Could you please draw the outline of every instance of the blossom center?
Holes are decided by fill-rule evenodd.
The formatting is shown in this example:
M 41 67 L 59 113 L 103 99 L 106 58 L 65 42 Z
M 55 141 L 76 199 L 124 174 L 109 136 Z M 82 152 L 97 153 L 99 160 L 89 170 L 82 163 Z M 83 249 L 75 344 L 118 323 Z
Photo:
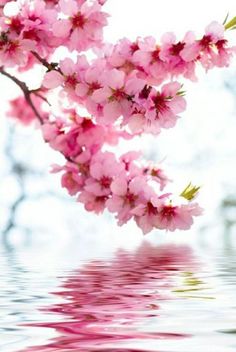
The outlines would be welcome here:
M 112 180 L 111 177 L 105 176 L 103 176 L 100 180 L 100 184 L 102 188 L 109 188 L 111 184 Z
M 134 54 L 138 49 L 139 51 L 139 47 L 138 44 L 134 42 L 134 43 L 131 44 L 130 49 L 131 53 Z
M 9 42 L 7 46 L 6 51 L 10 54 L 14 54 L 18 48 L 19 47 L 19 43 L 16 41 L 14 42 Z
M 178 44 L 173 44 L 170 50 L 171 55 L 176 56 L 180 55 L 179 54 L 183 49 L 185 45 L 185 43 L 181 42 L 176 43 Z
M 157 111 L 157 113 L 162 113 L 169 109 L 167 105 L 166 104 L 167 96 L 166 98 L 163 94 L 157 93 L 157 95 L 152 98 L 154 104 Z
M 101 85 L 97 82 L 93 82 L 89 84 L 89 89 L 88 93 L 89 95 L 93 94 L 94 91 L 100 89 L 101 87 Z
M 120 101 L 127 98 L 127 94 L 121 89 L 117 89 L 115 90 L 114 90 L 112 95 L 110 99 L 113 100 Z
M 158 213 L 157 208 L 153 206 L 153 205 L 150 201 L 147 203 L 146 210 L 147 208 L 147 213 L 150 215 L 157 215 Z
M 154 167 L 151 171 L 151 176 L 155 177 L 159 177 L 160 175 L 161 170 L 160 169 L 156 169 Z
M 103 203 L 101 204 L 105 203 L 108 198 L 107 196 L 96 196 L 95 198 L 95 202 L 99 203 Z
M 67 76 L 65 82 L 66 84 L 74 88 L 75 88 L 75 87 L 78 82 L 77 77 L 76 79 L 75 75 L 69 75 L 71 76 Z
M 133 68 L 134 70 L 135 65 L 131 62 L 127 60 L 125 62 L 120 68 L 127 74 L 131 72 L 132 72 Z
M 125 201 L 131 205 L 135 204 L 134 203 L 137 198 L 137 196 L 132 193 L 128 192 L 127 193 L 125 196 Z
M 210 35 L 204 35 L 202 39 L 199 41 L 201 42 L 199 42 L 202 47 L 202 48 L 206 49 L 209 48 L 210 44 L 212 43 L 212 39 Z
M 78 163 L 79 172 L 83 175 L 87 176 L 89 173 L 89 164 L 87 163 L 81 164 L 83 163 Z
M 78 14 L 73 17 L 72 17 L 71 21 L 72 23 L 72 27 L 75 28 L 83 28 L 85 24 L 86 20 L 84 16 L 79 12 Z
M 171 205 L 166 205 L 162 208 L 161 213 L 161 214 L 164 218 L 168 218 L 166 219 L 171 220 L 175 215 L 175 211 L 176 207 L 174 207 Z
M 40 39 L 39 38 L 37 34 L 36 29 L 30 29 L 32 30 L 25 31 L 23 35 L 24 35 L 24 39 L 36 40 Z
M 9 25 L 11 30 L 16 32 L 17 34 L 21 34 L 20 33 L 23 28 L 24 27 L 19 19 L 20 18 L 15 17 L 10 19 L 9 20 Z M 8 25 L 8 20 L 6 20 L 6 21 Z
M 151 91 L 152 87 L 147 85 L 146 84 L 140 93 L 139 96 L 140 99 L 147 99 Z
M 152 58 L 154 62 L 161 60 L 160 59 L 159 55 L 160 53 L 160 48 L 157 48 L 156 50 L 152 52 Z
M 220 50 L 224 49 L 225 45 L 227 44 L 227 40 L 226 39 L 222 39 L 218 41 L 217 41 L 215 45 L 216 45 L 217 49 Z
M 86 118 L 85 118 L 81 124 L 81 128 L 82 127 L 84 131 L 86 131 L 94 127 L 94 123 L 90 120 L 92 119 Z

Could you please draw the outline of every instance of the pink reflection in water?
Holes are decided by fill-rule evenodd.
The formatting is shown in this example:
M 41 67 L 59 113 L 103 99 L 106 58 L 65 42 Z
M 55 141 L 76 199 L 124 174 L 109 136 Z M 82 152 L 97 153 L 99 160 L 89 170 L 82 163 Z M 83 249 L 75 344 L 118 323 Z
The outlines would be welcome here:
M 122 347 L 133 341 L 148 341 L 160 339 L 181 339 L 190 335 L 171 332 L 163 332 L 153 331 L 154 319 L 162 319 L 160 307 L 162 301 L 173 299 L 170 292 L 176 278 L 180 272 L 192 270 L 195 266 L 191 250 L 185 246 L 162 246 L 156 247 L 146 243 L 133 253 L 118 251 L 114 259 L 109 261 L 93 261 L 63 280 L 62 291 L 56 292 L 56 295 L 63 298 L 63 302 L 44 309 L 45 311 L 63 315 L 64 320 L 59 322 L 51 322 L 30 324 L 32 326 L 53 328 L 58 332 L 59 336 L 51 340 L 45 345 L 26 348 L 25 352 L 44 352 L 67 351 L 90 352 L 94 351 L 109 352 L 149 352 L 149 349 L 126 348 Z M 152 330 L 147 329 L 152 321 Z

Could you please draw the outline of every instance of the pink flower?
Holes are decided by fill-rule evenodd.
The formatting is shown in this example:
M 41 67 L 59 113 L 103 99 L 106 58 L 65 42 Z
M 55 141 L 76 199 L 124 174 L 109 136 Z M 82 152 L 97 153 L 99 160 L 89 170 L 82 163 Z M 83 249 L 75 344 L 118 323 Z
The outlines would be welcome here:
M 104 143 L 105 143 L 106 137 L 106 132 L 105 128 L 94 123 L 91 118 L 82 117 L 78 116 L 75 112 L 73 119 L 74 124 L 77 125 L 76 129 L 78 129 L 77 144 L 81 146 L 86 148 L 86 150 L 90 150 L 93 154 L 100 150 Z
M 63 121 L 58 118 L 54 121 L 45 122 L 42 126 L 42 130 L 45 141 L 47 141 L 53 149 L 59 151 L 67 158 L 75 158 L 83 151 L 81 146 L 76 142 L 77 136 L 78 138 L 79 128 L 77 126 L 66 131 L 66 125 Z
M 132 74 L 135 70 L 137 73 L 137 77 L 140 78 L 146 78 L 146 75 L 142 67 L 134 61 L 134 54 L 139 48 L 138 43 L 136 42 L 132 42 L 126 38 L 125 38 L 121 40 L 118 43 L 112 47 L 109 47 L 104 50 L 104 55 L 106 58 L 108 65 L 112 67 L 112 68 L 116 68 L 123 71 L 126 74 Z
M 76 195 L 78 192 L 83 190 L 84 182 L 84 177 L 81 175 L 79 175 L 79 167 L 76 165 L 72 163 L 68 163 L 64 169 L 64 174 L 62 175 L 61 182 L 62 187 L 66 188 L 68 192 L 71 196 Z
M 159 56 L 162 61 L 167 62 L 176 61 L 175 64 L 177 64 L 180 59 L 179 54 L 183 49 L 185 45 L 185 43 L 184 42 L 180 42 L 176 43 L 176 37 L 174 33 L 170 32 L 168 32 L 163 35 L 161 39 L 161 46 Z
M 36 0 L 29 3 L 26 1 L 18 4 L 19 6 L 18 14 L 10 17 L 1 17 L 1 28 L 2 32 L 1 36 L 3 40 L 0 51 L 5 53 L 4 59 L 5 61 L 5 65 L 11 61 L 11 67 L 15 64 L 25 66 L 28 60 L 27 55 L 32 49 L 45 57 L 47 55 L 51 52 L 53 48 L 59 44 L 58 39 L 53 36 L 51 30 L 52 23 L 55 22 L 57 15 L 57 11 L 54 9 L 49 9 L 45 6 L 45 2 L 41 0 Z M 9 56 L 6 56 L 7 52 Z
M 202 214 L 202 210 L 197 203 L 190 203 L 189 204 L 177 206 L 173 206 L 172 204 L 166 205 L 161 206 L 158 210 L 157 215 L 157 223 L 156 227 L 160 229 L 165 229 L 171 231 L 178 229 L 182 230 L 186 230 L 190 228 L 193 223 L 193 217 L 198 216 Z
M 52 70 L 46 73 L 44 77 L 43 84 L 45 87 L 50 89 L 55 88 L 62 85 L 66 92 L 73 97 L 75 94 L 75 90 L 77 85 L 84 77 L 84 75 L 89 66 L 86 56 L 82 55 L 77 57 L 77 61 L 75 64 L 72 59 L 68 58 L 64 59 L 65 60 L 60 61 L 59 66 L 60 72 L 57 70 Z
M 187 108 L 181 84 L 174 80 L 178 75 L 195 81 L 195 68 L 198 61 L 205 69 L 227 66 L 236 48 L 230 48 L 224 36 L 225 29 L 233 26 L 234 20 L 225 26 L 213 21 L 207 28 L 202 38 L 198 39 L 193 32 L 187 32 L 183 39 L 178 40 L 173 33 L 166 33 L 162 37 L 159 45 L 153 37 L 137 38 L 135 42 L 125 38 L 119 41 L 114 45 L 103 42 L 102 33 L 108 17 L 101 9 L 106 0 L 25 0 L 15 3 L 19 9 L 18 13 L 9 17 L 2 15 L 0 21 L 0 59 L 1 73 L 15 81 L 32 100 L 33 108 L 21 97 L 12 101 L 10 115 L 25 124 L 35 121 L 34 108 L 39 112 L 38 118 L 45 141 L 54 149 L 60 152 L 65 160 L 65 165 L 54 167 L 54 172 L 62 172 L 61 184 L 71 195 L 75 195 L 88 211 L 99 213 L 106 209 L 115 214 L 119 225 L 133 219 L 145 234 L 153 229 L 184 230 L 190 228 L 194 217 L 200 215 L 202 209 L 195 203 L 173 204 L 168 191 L 162 192 L 170 180 L 160 166 L 141 161 L 139 152 L 130 151 L 120 156 L 116 156 L 116 146 L 120 140 L 128 141 L 145 133 L 159 134 L 163 128 L 174 127 L 180 114 Z M 29 71 L 36 62 L 46 71 L 42 88 L 28 90 L 25 84 L 12 76 L 5 67 L 13 67 L 19 72 Z M 55 111 L 51 110 L 50 114 L 43 111 L 41 106 L 46 107 L 44 96 L 53 88 L 58 88 L 53 94 L 58 93 L 58 103 Z M 180 195 L 190 201 L 198 187 L 186 192 L 187 187 Z M 87 55 L 78 55 L 78 52 L 92 48 L 94 52 Z M 54 63 L 54 59 L 62 53 L 60 63 Z M 0 6 L 5 4 L 6 0 L 0 0 Z M 75 52 L 68 55 L 68 49 Z
M 81 51 L 86 50 L 91 47 L 96 46 L 100 44 L 102 40 L 102 32 L 103 28 L 107 23 L 107 14 L 101 11 L 101 5 L 96 1 L 90 4 L 86 1 L 64 0 L 60 0 L 59 5 L 61 10 L 64 15 L 68 16 L 68 19 L 62 19 L 54 23 L 53 28 L 53 32 L 56 37 L 62 38 L 66 39 L 64 43 L 70 50 L 74 50 Z
M 149 120 L 151 125 L 156 124 L 163 128 L 168 128 L 173 127 L 176 123 L 178 116 L 177 114 L 184 111 L 186 107 L 186 103 L 183 97 L 178 93 L 181 89 L 181 85 L 177 82 L 171 82 L 163 85 L 161 92 L 157 92 L 153 89 L 148 97 L 147 101 L 144 106 L 146 107 L 146 112 L 145 117 Z
M 228 47 L 228 43 L 226 39 L 222 39 L 222 40 L 217 41 L 215 45 L 217 49 L 217 53 L 216 55 L 214 51 L 212 54 L 212 60 L 213 64 L 217 67 L 225 67 L 229 66 L 229 65 L 234 53 L 234 49 Z
M 187 63 L 192 62 L 197 59 L 200 53 L 201 48 L 200 47 L 198 44 L 198 42 L 196 39 L 194 32 L 190 31 L 186 33 L 185 38 L 184 40 L 185 44 L 184 48 L 181 50 L 180 55 L 183 60 Z
M 194 38 L 192 32 L 187 32 L 183 40 L 184 41 L 176 41 L 176 36 L 172 33 L 167 33 L 162 36 L 162 44 L 160 49 L 160 53 L 159 55 L 161 60 L 166 63 L 169 72 L 172 77 L 178 76 L 182 74 L 185 77 L 192 80 L 192 81 L 196 80 L 195 71 L 195 62 L 187 62 L 182 58 L 182 53 L 188 42 Z
M 211 61 L 212 59 L 212 64 L 218 67 L 224 67 L 229 65 L 233 52 L 232 48 L 228 48 L 228 42 L 224 37 L 224 32 L 225 30 L 223 25 L 218 23 L 219 22 L 212 22 L 206 29 L 206 35 L 212 36 L 211 37 L 213 42 L 216 49 L 217 50 L 211 50 L 210 57 Z M 209 62 L 207 67 L 212 67 L 212 66 Z
M 156 45 L 156 39 L 150 36 L 143 39 L 139 38 L 137 39 L 138 46 L 138 50 L 135 50 L 133 57 L 133 62 L 137 65 L 143 68 L 143 71 L 147 73 L 147 83 L 156 85 L 162 83 L 164 79 L 166 79 L 168 75 L 166 64 L 161 60 L 160 55 L 160 46 Z
M 158 183 L 160 187 L 160 191 L 162 191 L 171 180 L 168 178 L 161 166 L 150 166 L 144 169 L 145 173 L 145 174 L 150 175 L 151 179 L 152 180 Z
M 199 40 L 195 39 L 194 35 L 188 36 L 188 40 L 184 48 L 180 54 L 183 59 L 187 62 L 197 60 L 207 69 L 212 68 L 214 65 L 219 66 L 227 66 L 231 55 L 231 51 L 226 48 L 227 41 L 224 38 L 224 32 L 225 30 L 223 25 L 215 21 L 206 27 L 205 31 L 205 35 Z
M 102 60 L 97 60 L 91 64 L 84 73 L 83 78 L 77 84 L 75 89 L 75 93 L 79 99 L 79 100 L 83 102 L 83 103 L 91 114 L 94 114 L 94 110 L 95 111 L 95 115 L 98 115 L 96 113 L 97 105 L 91 98 L 94 92 L 99 89 L 103 87 L 102 77 L 106 68 L 106 63 Z
M 32 40 L 35 44 L 36 48 L 35 50 L 40 54 L 44 55 L 50 53 L 52 49 L 60 43 L 60 41 L 52 35 L 52 25 L 56 20 L 57 16 L 57 12 L 55 9 L 51 9 L 47 7 L 44 1 L 40 0 L 35 0 L 34 2 L 30 3 L 25 2 L 21 4 L 19 14 L 15 17 L 8 19 L 9 28 L 10 32 L 15 32 L 20 38 L 25 39 Z
M 131 77 L 126 79 L 125 73 L 114 68 L 113 70 L 106 72 L 104 80 L 104 88 L 98 89 L 93 93 L 92 98 L 96 103 L 102 104 L 103 108 L 103 118 L 98 120 L 108 124 L 113 123 L 116 119 L 122 115 L 129 115 L 129 112 L 132 105 L 131 101 L 133 96 L 144 87 L 145 84 L 143 80 Z
M 62 120 L 58 119 L 54 120 L 56 121 L 45 121 L 45 122 L 41 127 L 43 137 L 46 142 L 49 143 L 54 140 L 63 128 L 64 124 Z
M 131 210 L 137 205 L 140 191 L 136 186 L 136 179 L 130 180 L 125 174 L 118 177 L 120 178 L 115 178 L 111 185 L 112 194 L 111 198 L 107 200 L 106 205 L 109 211 L 112 212 L 117 213 L 118 225 L 122 225 L 126 222 L 133 217 Z
M 141 202 L 133 209 L 132 210 L 136 224 L 140 227 L 143 233 L 146 234 L 153 230 L 153 228 L 156 228 L 159 223 L 158 220 L 158 209 L 160 205 L 163 201 L 156 196 L 153 190 L 149 188 L 146 193 L 145 196 Z
M 202 46 L 205 42 L 206 43 L 205 41 L 207 38 L 209 36 L 212 43 L 216 43 L 224 38 L 224 34 L 225 30 L 224 25 L 217 22 L 218 21 L 213 21 L 207 26 L 205 30 L 205 34 L 202 40 L 200 41 Z
M 123 164 L 126 171 L 127 172 L 128 172 L 130 180 L 135 177 L 138 176 L 143 176 L 144 174 L 143 169 L 138 166 L 136 162 L 142 155 L 143 154 L 139 151 L 130 151 L 126 153 L 122 155 L 121 154 L 120 160 Z
M 82 191 L 79 196 L 78 199 L 79 202 L 83 203 L 86 210 L 89 211 L 96 212 L 94 213 L 99 214 L 103 212 L 105 208 L 106 200 L 107 202 L 108 197 L 105 195 L 98 196 L 92 193 L 86 191 Z
M 0 37 L 0 65 L 4 65 L 6 67 L 12 67 L 16 65 L 20 66 L 24 66 L 27 64 L 28 60 L 28 56 L 30 51 L 35 49 L 35 46 L 33 41 L 26 39 L 20 40 L 16 39 L 12 39 L 6 34 L 2 34 Z
M 101 152 L 94 155 L 91 161 L 90 170 L 90 177 L 86 181 L 85 190 L 88 192 L 93 194 L 97 196 L 108 196 L 111 192 L 110 187 L 114 177 L 118 177 L 123 170 L 123 166 L 119 163 L 116 160 L 113 153 L 106 152 L 104 153 Z
M 54 8 L 58 5 L 59 1 L 60 0 L 44 0 L 45 3 L 47 8 Z
M 58 72 L 59 71 L 53 70 L 51 71 L 47 71 L 45 75 L 42 83 L 45 88 L 52 89 L 57 87 L 63 84 L 64 83 L 64 79 L 63 75 Z
M 143 108 L 140 104 L 136 103 L 134 103 L 132 107 L 132 112 L 129 117 L 125 121 L 128 126 L 130 131 L 134 134 L 140 134 L 144 132 L 147 133 L 151 133 L 155 135 L 159 134 L 160 132 L 160 125 L 157 123 L 152 122 L 147 118 L 146 117 L 146 109 L 144 105 Z
M 31 124 L 33 122 L 38 123 L 38 121 L 35 114 L 32 109 L 26 101 L 24 97 L 19 97 L 10 101 L 10 107 L 11 109 L 7 112 L 7 116 L 8 116 L 15 119 L 19 122 L 26 126 Z M 34 104 L 37 108 L 37 110 L 41 113 L 42 117 L 46 117 L 47 115 L 41 110 L 41 106 L 42 100 L 36 96 L 31 95 L 31 97 Z

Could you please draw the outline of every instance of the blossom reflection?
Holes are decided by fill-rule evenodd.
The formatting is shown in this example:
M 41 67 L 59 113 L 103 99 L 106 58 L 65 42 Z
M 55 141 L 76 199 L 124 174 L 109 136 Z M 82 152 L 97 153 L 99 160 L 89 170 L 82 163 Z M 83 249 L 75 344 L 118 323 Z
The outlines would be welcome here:
M 158 319 L 165 319 L 162 316 L 161 303 L 175 298 L 171 293 L 176 280 L 182 273 L 194 269 L 194 260 L 191 250 L 185 246 L 176 246 L 172 245 L 156 247 L 144 242 L 134 253 L 119 250 L 113 259 L 108 261 L 93 261 L 86 265 L 63 280 L 62 289 L 55 294 L 63 298 L 63 302 L 44 309 L 48 312 L 63 315 L 63 321 L 32 324 L 32 326 L 53 328 L 60 335 L 49 341 L 46 345 L 30 347 L 23 352 L 30 352 L 75 351 L 84 352 L 97 351 L 130 352 L 141 351 L 146 352 L 154 350 L 139 347 L 142 343 L 160 339 L 181 339 L 190 335 L 173 332 L 158 332 Z

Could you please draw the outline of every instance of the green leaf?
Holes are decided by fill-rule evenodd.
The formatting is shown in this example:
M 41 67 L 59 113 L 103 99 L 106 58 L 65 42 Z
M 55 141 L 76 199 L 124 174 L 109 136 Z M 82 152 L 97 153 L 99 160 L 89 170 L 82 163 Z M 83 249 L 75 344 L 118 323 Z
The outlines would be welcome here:
M 234 18 L 229 21 L 229 22 L 224 25 L 225 29 L 226 30 L 231 29 L 236 26 L 236 15 Z
M 229 14 L 228 12 L 222 24 L 225 25 L 228 19 L 229 15 Z
M 177 92 L 177 96 L 185 96 L 186 95 L 186 91 L 182 90 L 181 90 Z
M 181 197 L 185 198 L 185 199 L 190 201 L 191 200 L 195 197 L 198 192 L 200 188 L 200 186 L 198 187 L 192 185 L 191 182 L 187 185 L 187 186 L 182 192 L 180 195 Z

